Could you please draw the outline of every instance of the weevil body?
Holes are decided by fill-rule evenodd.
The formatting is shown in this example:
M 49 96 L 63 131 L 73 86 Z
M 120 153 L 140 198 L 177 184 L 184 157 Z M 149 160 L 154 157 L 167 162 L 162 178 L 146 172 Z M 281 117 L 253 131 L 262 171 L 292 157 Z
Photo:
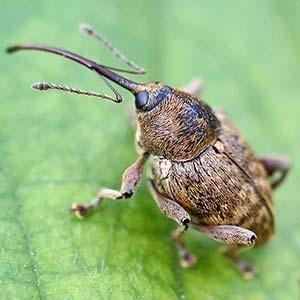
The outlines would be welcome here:
M 213 111 L 211 107 L 196 96 L 201 87 L 200 81 L 179 90 L 157 82 L 145 83 L 138 83 L 125 78 L 115 72 L 121 70 L 104 66 L 70 52 L 53 47 L 38 45 L 19 45 L 7 48 L 9 53 L 24 49 L 45 51 L 61 55 L 79 63 L 130 91 L 135 96 L 136 118 L 136 149 L 139 157 L 123 174 L 120 191 L 102 187 L 91 203 L 83 205 L 74 204 L 71 209 L 80 218 L 99 206 L 103 198 L 116 200 L 130 198 L 140 184 L 146 160 L 152 155 L 152 163 L 148 176 L 149 189 L 159 208 L 168 217 L 177 222 L 179 226 L 172 234 L 178 248 L 181 265 L 185 267 L 194 265 L 197 259 L 187 250 L 183 238 L 184 232 L 190 227 L 200 231 L 220 242 L 229 245 L 225 253 L 246 277 L 251 277 L 255 272 L 253 267 L 235 256 L 241 249 L 267 243 L 275 232 L 272 192 L 283 180 L 288 172 L 290 165 L 288 159 L 270 156 L 257 157 L 238 130 L 222 111 Z M 42 90 L 53 89 L 105 98 L 119 103 L 123 98 L 109 85 L 115 93 L 115 99 L 107 95 L 83 91 L 59 85 L 40 83 L 32 87 Z M 85 27 L 85 32 L 97 38 L 119 58 L 135 69 L 138 73 L 142 73 L 140 68 L 117 50 L 103 37 L 95 33 L 91 27 Z M 278 177 L 273 178 L 273 173 L 277 173 Z

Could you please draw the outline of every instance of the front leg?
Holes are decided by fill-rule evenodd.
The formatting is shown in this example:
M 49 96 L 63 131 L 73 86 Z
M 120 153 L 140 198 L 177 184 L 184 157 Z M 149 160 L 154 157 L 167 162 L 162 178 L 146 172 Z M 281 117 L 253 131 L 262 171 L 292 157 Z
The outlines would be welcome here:
M 186 247 L 185 242 L 183 237 L 185 232 L 189 227 L 191 219 L 188 213 L 176 202 L 161 195 L 156 189 L 153 183 L 150 179 L 148 182 L 150 191 L 153 197 L 161 211 L 168 217 L 176 221 L 179 225 L 177 229 L 173 231 L 171 235 L 175 242 L 177 247 L 181 265 L 183 268 L 194 266 L 197 260 L 195 256 L 190 253 Z
M 144 151 L 138 158 L 134 164 L 127 168 L 123 174 L 122 179 L 121 189 L 119 191 L 106 188 L 101 188 L 98 192 L 96 196 L 90 203 L 86 204 L 72 204 L 71 211 L 75 213 L 78 218 L 81 219 L 89 212 L 99 207 L 101 202 L 103 198 L 106 198 L 114 200 L 130 198 L 136 190 L 141 180 L 145 164 L 150 154 Z
M 242 228 L 237 226 L 229 225 L 208 226 L 196 225 L 192 227 L 206 234 L 217 241 L 231 246 L 224 251 L 224 255 L 231 260 L 246 279 L 251 279 L 256 273 L 256 269 L 247 262 L 239 258 L 238 255 L 242 250 L 248 249 L 254 246 L 256 241 L 257 237 L 255 233 L 247 229 Z

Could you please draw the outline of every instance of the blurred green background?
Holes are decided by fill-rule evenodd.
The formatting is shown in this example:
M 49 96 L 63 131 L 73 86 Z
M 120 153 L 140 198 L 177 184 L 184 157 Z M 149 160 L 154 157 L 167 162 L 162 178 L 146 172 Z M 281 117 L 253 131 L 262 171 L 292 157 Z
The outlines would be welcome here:
M 300 69 L 300 1 L 265 0 L 247 1 L 140 1 L 127 0 L 107 1 L 14 1 L 2 0 L 0 15 L 1 64 L 0 77 L 0 299 L 298 299 L 300 295 L 300 232 L 299 165 L 300 135 L 299 131 L 300 95 L 299 89 Z M 188 232 L 186 241 L 200 260 L 194 269 L 182 270 L 179 266 L 175 247 L 168 234 L 175 225 L 160 213 L 148 191 L 145 180 L 133 199 L 121 202 L 106 201 L 99 212 L 81 222 L 68 215 L 68 209 L 72 203 L 89 201 L 101 185 L 118 189 L 123 170 L 136 159 L 133 143 L 134 132 L 126 115 L 126 109 L 133 104 L 131 95 L 122 91 L 126 100 L 120 105 L 85 97 L 54 92 L 42 93 L 30 89 L 31 83 L 42 80 L 65 84 L 80 88 L 109 92 L 98 77 L 87 70 L 71 62 L 50 54 L 29 52 L 9 56 L 4 53 L 5 46 L 18 42 L 37 42 L 56 45 L 74 51 L 108 65 L 123 66 L 114 57 L 94 41 L 77 33 L 79 22 L 90 22 L 130 57 L 148 69 L 148 75 L 137 80 L 149 81 L 158 80 L 178 88 L 197 75 L 205 79 L 206 87 L 203 97 L 210 105 L 225 108 L 259 154 L 284 154 L 293 160 L 294 166 L 289 178 L 275 195 L 277 223 L 277 234 L 268 247 L 247 252 L 242 255 L 255 264 L 260 271 L 259 277 L 246 282 L 219 252 L 217 243 L 196 232 Z

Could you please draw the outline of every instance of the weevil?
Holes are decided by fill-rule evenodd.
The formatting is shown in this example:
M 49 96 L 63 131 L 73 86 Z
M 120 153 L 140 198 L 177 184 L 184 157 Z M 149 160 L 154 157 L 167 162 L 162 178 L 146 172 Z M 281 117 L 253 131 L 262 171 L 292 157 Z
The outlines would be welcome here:
M 287 158 L 272 156 L 256 156 L 249 145 L 227 115 L 222 111 L 213 109 L 197 95 L 203 87 L 201 81 L 197 80 L 179 90 L 159 82 L 140 83 L 121 76 L 120 71 L 142 75 L 145 71 L 111 45 L 106 38 L 99 34 L 88 24 L 81 27 L 85 33 L 96 38 L 118 58 L 134 69 L 132 71 L 108 67 L 68 51 L 53 47 L 35 44 L 14 45 L 6 49 L 10 53 L 22 50 L 36 50 L 50 52 L 72 60 L 88 68 L 98 74 L 116 95 L 112 96 L 46 83 L 37 83 L 32 87 L 41 90 L 54 89 L 74 93 L 104 98 L 118 103 L 122 101 L 121 95 L 114 89 L 109 80 L 131 92 L 135 98 L 136 118 L 136 129 L 135 142 L 138 158 L 123 174 L 120 191 L 102 187 L 90 204 L 73 204 L 71 209 L 79 218 L 83 218 L 87 213 L 98 208 L 103 199 L 121 200 L 130 198 L 136 191 L 141 181 L 146 161 L 151 157 L 152 161 L 148 176 L 148 185 L 151 193 L 161 212 L 179 224 L 177 229 L 171 233 L 177 246 L 181 267 L 188 267 L 196 264 L 196 257 L 187 249 L 184 239 L 184 234 L 189 228 L 193 228 L 226 245 L 225 255 L 230 258 L 237 268 L 245 277 L 250 278 L 255 274 L 255 268 L 238 257 L 241 250 L 268 243 L 275 231 L 274 205 L 271 192 L 282 183 L 290 168 L 290 162 Z

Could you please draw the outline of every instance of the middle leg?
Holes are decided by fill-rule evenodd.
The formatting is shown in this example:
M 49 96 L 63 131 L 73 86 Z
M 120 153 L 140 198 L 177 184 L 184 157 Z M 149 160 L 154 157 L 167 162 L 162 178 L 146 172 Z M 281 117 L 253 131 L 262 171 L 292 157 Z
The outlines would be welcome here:
M 175 242 L 177 247 L 181 265 L 183 268 L 194 266 L 197 260 L 195 256 L 190 253 L 186 246 L 184 239 L 184 234 L 189 227 L 191 219 L 188 213 L 176 202 L 161 195 L 156 189 L 151 179 L 147 182 L 149 183 L 149 188 L 152 195 L 158 206 L 163 213 L 168 217 L 176 221 L 179 225 L 177 229 L 173 231 L 171 235 Z

